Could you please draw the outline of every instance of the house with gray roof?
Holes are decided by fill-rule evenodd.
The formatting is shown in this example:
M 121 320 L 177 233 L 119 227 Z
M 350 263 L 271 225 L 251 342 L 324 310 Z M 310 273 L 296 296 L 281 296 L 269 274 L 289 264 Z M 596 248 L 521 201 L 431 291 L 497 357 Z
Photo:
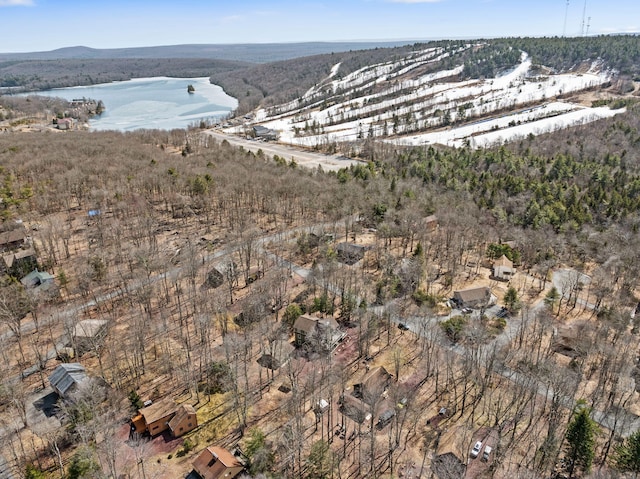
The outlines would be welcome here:
M 59 365 L 49 377 L 49 382 L 54 391 L 62 398 L 68 397 L 79 385 L 89 380 L 84 367 L 78 363 L 64 363 Z

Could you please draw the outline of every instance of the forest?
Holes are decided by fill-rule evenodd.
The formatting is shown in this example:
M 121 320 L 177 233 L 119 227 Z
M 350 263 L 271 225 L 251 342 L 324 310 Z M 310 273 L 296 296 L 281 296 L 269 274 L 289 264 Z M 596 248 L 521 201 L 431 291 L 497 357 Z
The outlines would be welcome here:
M 359 153 L 360 165 L 333 172 L 300 168 L 292 158 L 272 158 L 213 140 L 204 128 L 126 133 L 75 131 L 0 132 L 0 236 L 19 232 L 18 250 L 3 242 L 0 326 L 3 344 L 0 371 L 0 475 L 9 478 L 188 478 L 200 454 L 213 446 L 237 452 L 244 478 L 595 478 L 636 477 L 640 471 L 640 388 L 638 292 L 640 109 L 631 101 L 625 113 L 575 128 L 486 149 L 399 146 L 366 137 L 347 147 Z M 180 437 L 132 433 L 131 421 L 149 400 L 158 405 L 167 400 L 195 408 L 198 425 Z M 69 106 L 50 99 L 18 100 L 0 96 L 0 113 L 11 122 Z M 254 79 L 272 78 L 260 98 L 286 98 L 296 81 L 285 78 L 286 63 L 250 68 Z M 61 365 L 78 363 L 90 378 L 66 399 L 51 391 L 52 376 Z M 340 57 L 348 69 L 398 53 L 374 50 Z M 82 320 L 104 325 L 104 334 L 81 344 L 77 327 Z M 479 289 L 488 293 L 471 305 L 457 304 L 467 291 Z M 310 58 L 308 65 L 330 69 L 336 58 L 330 55 Z M 39 280 L 56 286 L 43 290 L 24 278 L 35 267 Z M 622 55 L 612 53 L 608 61 L 633 76 Z M 634 36 L 611 40 L 612 50 L 628 48 Z M 305 336 L 299 320 L 325 325 Z M 569 65 L 548 55 L 546 65 L 561 70 Z M 561 39 L 537 39 L 548 53 Z M 301 67 L 300 85 L 312 82 L 312 75 Z M 508 266 L 509 278 L 501 278 L 496 265 Z M 20 263 L 29 251 L 35 263 Z

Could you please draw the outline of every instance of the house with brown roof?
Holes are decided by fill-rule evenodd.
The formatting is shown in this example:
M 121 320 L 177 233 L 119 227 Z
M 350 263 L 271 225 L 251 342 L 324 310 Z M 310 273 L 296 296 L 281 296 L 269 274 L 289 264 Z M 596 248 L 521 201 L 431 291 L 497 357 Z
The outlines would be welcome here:
M 336 247 L 336 251 L 338 260 L 348 265 L 352 265 L 363 259 L 366 252 L 371 247 L 367 246 L 353 243 L 344 242 L 340 242 Z
M 362 379 L 361 382 L 354 384 L 353 389 L 353 395 L 368 404 L 375 404 L 383 395 L 386 390 L 393 380 L 393 376 L 382 366 L 378 366 L 369 370 Z
M 184 404 L 178 406 L 171 398 L 165 398 L 146 407 L 139 409 L 138 415 L 131 419 L 131 427 L 132 431 L 143 435 L 146 431 L 153 437 L 169 429 L 174 437 L 179 437 L 197 427 L 197 415 L 195 410 L 192 406 Z
M 174 416 L 171 419 L 168 424 L 169 429 L 174 437 L 180 437 L 198 426 L 196 410 L 192 405 L 185 404 L 181 404 L 177 409 Z
M 317 350 L 332 351 L 347 334 L 340 330 L 337 321 L 331 317 L 319 318 L 309 315 L 303 314 L 297 318 L 294 324 L 295 344 L 299 347 L 305 345 Z
M 27 241 L 27 237 L 26 230 L 21 224 L 20 226 L 11 230 L 0 233 L 0 252 L 12 251 L 18 249 L 24 245 Z
M 441 433 L 438 439 L 434 458 L 432 462 L 432 469 L 437 478 L 447 479 L 451 477 L 463 477 L 466 469 L 466 459 L 467 455 L 461 444 L 462 438 L 465 437 L 465 430 L 460 426 L 455 426 Z
M 99 345 L 106 335 L 107 332 L 108 320 L 89 319 L 78 321 L 74 328 L 73 333 L 73 344 L 77 355 L 78 354 L 93 349 Z
M 503 255 L 496 260 L 493 265 L 493 272 L 492 276 L 496 279 L 503 281 L 508 281 L 514 275 L 516 271 L 513 266 L 513 262 Z
M 468 308 L 482 308 L 487 307 L 496 303 L 497 297 L 492 293 L 490 288 L 485 286 L 486 287 L 479 287 L 456 291 L 455 290 L 453 298 L 459 307 Z
M 225 448 L 214 446 L 210 446 L 203 450 L 197 457 L 193 463 L 193 469 L 201 479 L 232 479 L 238 475 L 244 470 L 244 466 L 240 460 Z
M 427 231 L 427 232 L 431 232 L 435 231 L 438 227 L 439 223 L 438 224 L 438 219 L 436 215 L 428 215 L 424 220 L 425 227 Z
M 33 248 L 29 247 L 30 248 L 16 250 L 2 255 L 2 261 L 1 266 L 3 270 L 12 275 L 19 278 L 27 274 L 38 267 L 36 252 Z

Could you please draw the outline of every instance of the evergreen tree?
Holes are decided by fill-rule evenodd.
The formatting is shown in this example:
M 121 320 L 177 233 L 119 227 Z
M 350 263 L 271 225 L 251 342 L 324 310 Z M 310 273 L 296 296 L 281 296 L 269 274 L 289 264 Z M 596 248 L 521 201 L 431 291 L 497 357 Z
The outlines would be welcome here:
M 520 303 L 517 291 L 512 285 L 507 290 L 504 297 L 504 302 L 507 309 L 511 312 L 517 311 L 520 307 Z
M 580 401 L 575 409 L 565 437 L 566 441 L 565 452 L 565 466 L 569 479 L 573 478 L 575 472 L 579 471 L 589 473 L 595 454 L 595 440 L 598 428 L 595 422 L 590 416 L 591 409 L 585 406 L 584 402 Z
M 616 448 L 613 458 L 614 466 L 619 470 L 623 472 L 631 472 L 637 478 L 640 473 L 640 430 L 638 430 L 624 441 L 625 442 Z
M 328 443 L 321 440 L 314 443 L 311 448 L 307 461 L 308 462 L 309 478 L 316 479 L 324 479 L 331 476 L 332 464 L 333 463 L 332 453 Z

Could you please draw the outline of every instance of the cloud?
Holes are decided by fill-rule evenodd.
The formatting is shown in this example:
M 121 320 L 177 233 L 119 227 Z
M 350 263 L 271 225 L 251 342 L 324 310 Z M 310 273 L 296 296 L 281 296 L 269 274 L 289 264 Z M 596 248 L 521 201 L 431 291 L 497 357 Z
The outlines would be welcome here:
M 444 0 L 387 0 L 393 3 L 416 4 L 421 3 L 438 3 Z
M 0 0 L 0 7 L 21 6 L 32 6 L 34 5 L 34 1 L 32 0 Z

